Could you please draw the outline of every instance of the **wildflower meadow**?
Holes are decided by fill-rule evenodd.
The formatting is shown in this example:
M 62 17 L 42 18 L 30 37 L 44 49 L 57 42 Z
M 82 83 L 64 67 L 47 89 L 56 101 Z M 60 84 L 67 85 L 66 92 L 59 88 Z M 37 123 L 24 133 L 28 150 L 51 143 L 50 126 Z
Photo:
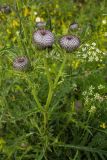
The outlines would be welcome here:
M 107 0 L 7 0 L 0 0 L 0 160 L 107 160 Z

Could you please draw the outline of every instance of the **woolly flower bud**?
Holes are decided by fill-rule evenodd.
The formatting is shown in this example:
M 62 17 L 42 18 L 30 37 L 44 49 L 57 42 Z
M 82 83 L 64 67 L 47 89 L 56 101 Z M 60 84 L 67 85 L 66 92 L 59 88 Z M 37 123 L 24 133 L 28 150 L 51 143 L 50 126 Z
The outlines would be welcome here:
M 34 41 L 39 47 L 44 48 L 52 47 L 52 46 L 54 42 L 54 36 L 51 31 L 42 29 L 40 30 L 36 30 L 38 31 L 34 32 L 33 39 L 34 37 Z
M 44 22 L 40 21 L 42 22 L 38 22 L 37 21 L 36 26 L 38 29 L 42 29 L 45 28 L 46 24 L 46 22 Z
M 67 51 L 70 52 L 79 47 L 80 43 L 80 41 L 78 37 L 70 35 L 65 35 L 67 36 L 63 36 L 60 40 L 60 46 Z
M 77 23 L 74 23 L 70 24 L 69 28 L 70 30 L 74 30 L 78 29 L 78 24 Z
M 17 70 L 26 70 L 28 68 L 28 64 L 29 62 L 27 57 L 22 57 L 24 56 L 20 57 L 19 57 L 15 59 L 13 63 L 13 67 Z

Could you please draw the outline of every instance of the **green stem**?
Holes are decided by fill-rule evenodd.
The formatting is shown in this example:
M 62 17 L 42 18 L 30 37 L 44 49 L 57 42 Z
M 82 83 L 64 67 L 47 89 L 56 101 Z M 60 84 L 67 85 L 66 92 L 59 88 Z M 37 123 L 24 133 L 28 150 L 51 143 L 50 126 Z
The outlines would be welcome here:
M 78 156 L 78 150 L 77 150 L 75 155 L 73 159 L 74 160 L 76 160 Z
M 54 90 L 53 92 L 53 88 L 49 88 L 49 91 L 47 101 L 45 107 L 47 111 L 49 107 L 49 105 L 50 105 L 53 94 Z
M 43 115 L 44 117 L 44 133 L 46 133 L 47 123 L 47 117 L 48 119 L 47 114 L 47 112 L 45 110 Z
M 44 58 L 44 64 L 47 77 L 49 85 L 49 91 L 48 96 L 45 107 L 44 116 L 44 131 L 46 132 L 47 125 L 48 121 L 48 117 L 47 110 L 48 112 L 48 107 L 50 104 L 50 102 L 52 98 L 52 92 L 53 94 L 52 90 L 53 86 L 53 81 L 52 83 L 51 77 L 49 71 L 48 62 L 47 64 L 47 60 L 48 59 Z
M 54 90 L 56 87 L 58 83 L 60 76 L 61 76 L 66 62 L 67 57 L 65 54 L 64 58 L 63 63 L 62 63 L 57 76 L 55 80 L 54 85 L 52 82 L 50 78 L 49 71 L 47 71 L 47 67 L 49 67 L 45 64 L 47 76 L 48 77 L 49 89 L 47 101 L 45 107 L 47 111 L 51 102 L 54 91 Z
M 64 68 L 67 58 L 67 55 L 64 55 L 64 59 L 59 71 L 59 72 L 55 80 L 54 85 L 54 89 L 55 89 L 58 83 L 60 77 Z
M 56 87 L 60 77 L 61 76 L 66 62 L 67 57 L 65 54 L 64 57 L 63 63 L 62 63 L 60 68 L 59 71 L 58 75 L 56 77 L 54 84 L 53 83 L 51 79 L 50 73 L 49 72 L 49 68 L 47 62 L 46 58 L 45 60 L 44 58 L 44 62 L 45 70 L 47 75 L 49 86 L 49 90 L 47 99 L 45 107 L 44 118 L 44 128 L 46 128 L 48 121 L 47 123 L 48 119 L 48 114 L 47 116 L 48 109 L 50 105 L 54 91 Z
M 36 102 L 39 109 L 43 111 L 43 109 L 40 103 L 35 90 L 32 88 L 32 94 Z
M 51 79 L 50 72 L 49 74 L 49 69 L 48 65 L 47 60 L 48 59 L 44 58 L 44 62 L 45 70 L 47 75 L 49 86 L 49 88 L 52 88 L 53 84 L 52 80 Z
M 46 72 L 49 85 L 49 89 L 48 96 L 45 107 L 46 111 L 47 111 L 51 101 L 53 93 L 53 83 L 51 79 L 50 72 L 49 74 L 49 69 L 46 57 L 44 60 L 45 72 L 46 70 Z

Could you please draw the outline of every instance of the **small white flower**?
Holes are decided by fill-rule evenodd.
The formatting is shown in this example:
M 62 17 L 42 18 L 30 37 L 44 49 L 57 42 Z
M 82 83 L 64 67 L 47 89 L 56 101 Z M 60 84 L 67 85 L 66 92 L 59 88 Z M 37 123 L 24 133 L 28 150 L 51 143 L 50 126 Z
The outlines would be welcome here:
M 89 58 L 89 62 L 92 62 L 94 59 L 91 55 Z
M 96 43 L 94 42 L 93 41 L 92 46 L 96 46 Z
M 38 22 L 42 21 L 41 20 L 40 17 L 37 17 L 35 21 Z
M 96 52 L 92 52 L 92 55 L 95 56 L 96 56 Z
M 93 53 L 90 51 L 89 50 L 88 55 L 91 55 Z
M 85 46 L 89 47 L 90 45 L 89 44 L 85 44 Z
M 87 95 L 85 98 L 85 105 L 88 105 L 90 101 L 89 97 Z
M 95 93 L 94 97 L 97 101 L 98 100 L 101 98 L 99 93 Z
M 95 47 L 93 46 L 92 45 L 90 49 L 95 50 Z
M 101 89 L 104 89 L 104 86 L 100 84 L 98 87 L 99 91 Z
M 101 53 L 101 52 L 97 47 L 96 51 L 97 53 Z
M 89 56 L 87 54 L 83 54 L 83 58 L 85 59 Z
M 89 90 L 94 90 L 96 88 L 91 85 L 89 88 Z
M 37 15 L 37 12 L 34 12 L 34 15 Z
M 96 55 L 95 60 L 98 61 L 99 61 L 99 59 Z
M 91 106 L 90 110 L 88 111 L 91 113 L 95 113 L 96 111 L 96 107 L 95 106 Z
M 86 47 L 84 48 L 82 48 L 83 53 L 85 50 L 86 52 Z
M 83 96 L 87 95 L 87 92 L 85 90 L 82 94 Z
M 88 91 L 89 95 L 93 95 L 93 91 L 95 88 L 91 85 L 89 88 L 89 93 Z

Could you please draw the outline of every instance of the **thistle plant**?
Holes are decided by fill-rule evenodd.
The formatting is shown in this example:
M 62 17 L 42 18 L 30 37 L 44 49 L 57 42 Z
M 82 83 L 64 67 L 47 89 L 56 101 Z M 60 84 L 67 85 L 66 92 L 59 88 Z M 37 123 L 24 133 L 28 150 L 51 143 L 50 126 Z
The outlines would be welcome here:
M 15 159 L 20 160 L 87 160 L 107 160 L 107 83 L 104 79 L 107 73 L 106 61 L 107 61 L 105 50 L 103 54 L 101 47 L 100 51 L 95 37 L 96 31 L 91 35 L 88 29 L 89 28 L 83 29 L 86 37 L 91 38 L 87 43 L 85 40 L 86 45 L 82 43 L 80 48 L 80 41 L 84 41 L 81 36 L 77 36 L 78 26 L 76 23 L 70 25 L 71 30 L 57 42 L 55 42 L 55 38 L 65 32 L 69 23 L 74 16 L 77 21 L 82 23 L 82 19 L 77 15 L 80 14 L 83 19 L 83 26 L 88 22 L 92 22 L 93 26 L 97 20 L 98 14 L 102 15 L 102 9 L 100 13 L 100 8 L 103 8 L 102 1 L 100 6 L 98 12 L 94 13 L 95 6 L 90 15 L 90 7 L 91 3 L 97 3 L 90 0 L 83 4 L 89 10 L 87 13 L 85 7 L 78 12 L 78 8 L 84 2 L 82 1 L 75 6 L 76 2 L 69 0 L 69 3 L 63 0 L 61 2 L 57 1 L 47 2 L 40 5 L 39 1 L 35 2 L 21 1 L 15 1 L 15 13 L 13 8 L 12 14 L 8 15 L 0 14 L 7 19 L 2 18 L 1 25 L 4 31 L 7 31 L 9 35 L 4 41 L 5 32 L 1 40 L 2 41 L 9 44 L 0 50 L 0 132 L 0 160 L 11 160 Z M 48 18 L 53 24 L 53 33 L 45 28 L 45 22 L 38 22 L 36 25 L 36 30 L 33 35 L 33 40 L 36 44 L 32 43 L 32 33 L 34 28 L 36 15 L 38 16 L 38 20 Z M 18 27 L 15 28 L 9 25 L 17 18 L 20 23 Z M 27 70 L 29 66 L 29 60 L 33 69 L 28 72 L 22 72 Z M 17 42 L 12 43 L 11 38 L 16 35 Z M 15 56 L 21 53 L 25 53 L 25 56 Z M 26 17 L 21 11 L 23 7 Z M 69 9 L 69 12 L 66 12 L 66 5 Z M 30 15 L 28 8 L 30 4 Z M 13 29 L 12 35 L 9 32 Z M 16 57 L 12 64 L 13 57 Z M 46 12 L 42 12 L 44 7 Z M 13 23 L 17 26 L 17 21 Z M 55 9 L 53 14 L 53 5 Z M 94 14 L 95 18 L 91 19 Z M 72 3 L 74 5 L 71 10 Z M 72 13 L 74 9 L 76 13 Z M 97 28 L 100 28 L 99 23 Z
M 79 26 L 78 27 L 78 23 L 71 23 L 69 27 L 70 30 L 77 30 Z
M 38 31 L 34 32 L 33 37 L 35 43 L 36 43 L 39 48 L 44 48 L 42 49 L 47 48 L 53 47 L 52 46 L 54 42 L 54 36 L 52 32 L 48 30 L 42 29 L 40 30 L 36 30 Z
M 80 41 L 78 37 L 70 35 L 67 35 L 63 36 L 60 40 L 60 45 L 62 48 L 66 50 L 66 52 L 71 52 L 80 46 Z
M 13 62 L 13 67 L 17 70 L 22 71 L 23 70 L 27 70 L 29 63 L 29 61 L 27 57 L 23 56 L 19 57 L 17 57 Z
M 44 135 L 47 136 L 49 116 L 49 113 L 51 102 L 55 93 L 57 87 L 60 79 L 63 73 L 64 68 L 67 60 L 67 53 L 66 55 L 64 51 L 63 58 L 64 56 L 64 58 L 62 63 L 59 69 L 58 73 L 54 79 L 54 82 L 51 78 L 51 75 L 49 71 L 49 68 L 47 59 L 44 55 L 44 67 L 47 77 L 49 87 L 48 89 L 48 93 L 47 97 L 46 102 L 43 108 L 44 108 L 42 112 L 44 121 Z M 47 48 L 46 52 L 47 51 L 49 51 L 48 48 L 52 47 L 52 46 L 54 42 L 54 35 L 49 30 L 41 29 L 40 29 L 35 32 L 34 31 L 33 37 L 34 41 L 39 48 L 45 49 Z M 80 43 L 79 39 L 75 36 L 74 36 L 68 35 L 70 36 L 63 36 L 60 40 L 60 46 L 67 52 L 72 52 L 77 48 L 79 47 Z M 37 95 L 38 94 L 35 94 L 35 98 L 36 102 L 37 103 L 39 108 L 42 108 L 42 106 L 39 101 Z M 47 151 L 47 142 L 45 139 L 45 143 L 46 149 Z

